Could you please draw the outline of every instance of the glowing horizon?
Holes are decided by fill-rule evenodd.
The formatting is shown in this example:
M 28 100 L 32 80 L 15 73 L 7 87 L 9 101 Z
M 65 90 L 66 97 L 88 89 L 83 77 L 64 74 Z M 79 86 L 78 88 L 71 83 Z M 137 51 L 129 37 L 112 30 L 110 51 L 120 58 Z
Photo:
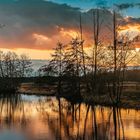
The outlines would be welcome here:
M 53 2 L 49 1 L 38 0 L 38 3 L 31 1 L 31 6 L 28 6 L 28 2 L 31 0 L 20 3 L 20 0 L 16 2 L 11 0 L 11 3 L 5 3 L 5 1 L 0 2 L 0 18 L 1 22 L 0 37 L 0 50 L 4 51 L 12 51 L 21 54 L 23 53 L 29 55 L 33 59 L 50 59 L 53 47 L 54 49 L 58 42 L 63 42 L 61 43 L 66 44 L 70 42 L 71 38 L 76 38 L 74 37 L 80 36 L 79 30 L 79 16 L 81 13 L 82 17 L 83 36 L 85 48 L 93 46 L 93 23 L 91 15 L 92 13 L 90 3 L 94 4 L 93 8 L 96 8 L 96 3 L 92 2 L 88 2 L 84 8 L 80 3 L 86 3 L 84 2 L 70 2 L 67 1 L 65 5 L 63 0 L 60 3 L 53 0 Z M 137 35 L 140 35 L 140 22 L 137 12 L 136 16 L 132 15 L 132 11 L 126 11 L 130 8 L 126 9 L 121 9 L 123 13 L 122 19 L 122 23 L 120 29 L 121 34 L 129 33 L 132 38 Z M 100 13 L 102 18 L 104 22 L 102 26 L 101 33 L 102 38 L 106 42 L 110 42 L 113 41 L 109 38 L 113 37 L 106 27 L 107 23 L 109 26 L 112 21 L 112 15 L 111 11 L 107 10 L 104 11 L 100 9 Z M 104 7 L 110 6 L 110 10 L 116 3 L 114 2 L 111 6 L 108 2 Z M 140 47 L 140 40 L 135 45 L 138 51 Z M 119 0 L 117 3 L 119 9 L 119 3 L 121 7 L 121 3 Z M 133 6 L 133 10 L 136 10 L 137 8 Z M 79 4 L 79 7 L 75 8 L 76 5 Z M 84 12 L 80 9 L 79 8 L 83 8 Z M 38 5 L 42 6 L 38 9 Z

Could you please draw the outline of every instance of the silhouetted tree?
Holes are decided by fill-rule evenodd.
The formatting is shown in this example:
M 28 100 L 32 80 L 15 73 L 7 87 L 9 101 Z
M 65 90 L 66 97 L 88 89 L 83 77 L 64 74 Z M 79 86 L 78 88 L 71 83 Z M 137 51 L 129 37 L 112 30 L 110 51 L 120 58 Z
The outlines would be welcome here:
M 5 53 L 1 51 L 0 54 L 0 77 L 1 89 L 10 89 L 10 88 L 12 89 L 17 88 L 17 85 L 19 81 L 16 80 L 16 78 L 19 78 L 29 76 L 29 73 L 30 75 L 32 71 L 31 64 L 31 60 L 25 55 L 18 56 L 17 54 L 13 52 L 9 52 Z

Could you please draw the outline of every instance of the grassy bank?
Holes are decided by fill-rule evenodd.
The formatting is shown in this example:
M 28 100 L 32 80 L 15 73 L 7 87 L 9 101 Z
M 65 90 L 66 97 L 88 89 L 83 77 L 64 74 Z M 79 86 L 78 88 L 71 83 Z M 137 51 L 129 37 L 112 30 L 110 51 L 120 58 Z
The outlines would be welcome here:
M 84 92 L 81 93 L 81 97 L 77 97 L 80 96 L 73 93 L 75 92 L 67 92 L 69 93 L 64 93 L 59 97 L 63 97 L 71 101 L 76 103 L 77 102 L 84 102 L 88 104 L 99 105 L 110 106 L 114 106 L 114 105 L 111 100 L 108 94 L 100 95 L 91 95 L 90 93 Z M 58 96 L 57 91 L 57 86 L 55 85 L 41 84 L 27 83 L 23 83 L 20 88 L 19 91 L 19 93 L 30 95 L 35 95 L 42 96 L 40 95 L 53 96 Z M 140 92 L 139 88 L 132 88 L 132 87 L 136 87 L 131 85 L 130 83 L 131 87 L 129 87 L 128 88 L 128 83 L 127 86 L 127 91 L 126 88 L 122 94 L 120 103 L 116 104 L 118 105 L 115 104 L 115 106 L 126 108 L 131 108 L 140 109 Z
M 95 96 L 91 95 L 87 96 L 88 95 L 82 95 L 83 99 L 84 102 L 87 103 L 95 105 L 111 106 L 115 106 L 123 108 L 129 108 L 140 109 L 140 91 L 132 91 L 134 92 L 130 91 L 130 93 L 128 90 L 127 92 L 123 92 L 122 94 L 120 103 L 116 104 L 113 104 L 109 96 L 110 95 Z

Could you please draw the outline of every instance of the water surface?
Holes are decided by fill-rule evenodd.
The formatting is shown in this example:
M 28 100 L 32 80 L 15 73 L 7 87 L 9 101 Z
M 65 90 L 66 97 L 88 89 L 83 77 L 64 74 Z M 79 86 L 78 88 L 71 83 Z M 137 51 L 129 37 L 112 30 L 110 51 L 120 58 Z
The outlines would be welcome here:
M 79 103 L 75 104 L 76 103 L 69 102 L 64 99 L 58 99 L 54 97 L 49 97 L 41 96 L 43 97 L 20 95 L 11 95 L 11 97 L 1 97 L 0 102 L 0 140 L 2 140 L 3 135 L 7 135 L 7 137 L 10 137 L 3 140 L 12 140 L 12 134 L 19 140 L 120 140 L 118 139 L 125 140 L 140 140 L 140 111 L 132 109 L 119 109 L 111 107 L 91 106 L 83 103 Z M 13 140 L 17 140 L 14 137 Z

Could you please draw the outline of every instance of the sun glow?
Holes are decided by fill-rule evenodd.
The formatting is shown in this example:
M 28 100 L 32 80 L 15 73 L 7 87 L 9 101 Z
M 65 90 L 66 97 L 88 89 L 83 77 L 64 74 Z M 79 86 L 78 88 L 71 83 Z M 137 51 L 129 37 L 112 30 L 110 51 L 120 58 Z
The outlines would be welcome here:
M 136 52 L 140 52 L 140 48 L 136 48 Z
M 18 48 L 20 49 L 13 49 L 12 52 L 14 52 L 20 55 L 25 54 L 31 58 L 32 59 L 38 59 L 45 60 L 43 59 L 50 60 L 51 58 L 51 54 L 54 52 L 51 50 L 46 50 L 32 49 L 22 48 Z M 0 49 L 1 51 L 6 52 L 11 51 L 11 49 Z
M 128 25 L 119 27 L 119 34 L 124 35 L 126 35 L 132 40 L 136 37 L 140 35 L 140 25 L 136 24 L 131 24 L 133 25 L 130 24 Z M 137 42 L 139 42 L 138 40 Z
M 119 32 L 131 32 L 140 33 L 140 25 L 139 24 L 129 25 L 131 24 L 125 26 L 121 26 L 119 29 Z

